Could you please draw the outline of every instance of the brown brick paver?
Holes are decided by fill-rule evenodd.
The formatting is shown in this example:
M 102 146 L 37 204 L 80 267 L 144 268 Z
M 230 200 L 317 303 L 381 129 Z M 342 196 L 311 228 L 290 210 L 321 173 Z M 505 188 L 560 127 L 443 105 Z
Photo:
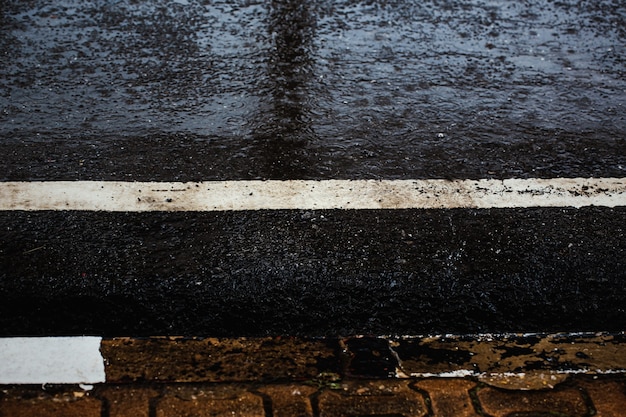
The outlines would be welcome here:
M 101 417 L 102 413 L 102 406 L 99 400 L 88 396 L 83 392 L 77 391 L 76 393 L 72 392 L 65 392 L 60 394 L 52 395 L 46 393 L 38 392 L 34 396 L 17 394 L 13 396 L 6 397 L 0 401 L 0 417 Z
M 0 417 L 205 417 L 209 416 L 276 417 L 374 416 L 465 417 L 559 416 L 564 417 L 626 417 L 626 381 L 623 376 L 601 376 L 594 380 L 589 376 L 572 376 L 569 380 L 553 388 L 533 391 L 493 387 L 471 379 L 458 378 L 339 380 L 328 381 L 321 377 L 308 383 L 291 381 L 268 383 L 223 383 L 101 384 L 88 391 L 72 385 L 43 386 L 0 386 Z
M 318 398 L 319 417 L 329 416 L 338 417 L 353 417 L 367 415 L 390 415 L 408 417 L 419 417 L 427 415 L 427 408 L 425 400 L 421 394 L 409 388 L 407 382 L 401 381 L 369 381 L 371 382 L 351 383 L 344 384 L 340 390 L 324 390 Z
M 590 411 L 586 404 L 582 393 L 577 388 L 560 389 L 541 391 L 510 391 L 489 387 L 478 390 L 477 396 L 484 412 L 493 417 L 504 417 L 512 415 L 527 413 L 540 413 L 562 415 L 572 417 L 584 417 L 589 415 Z
M 479 414 L 474 409 L 470 395 L 470 390 L 476 387 L 476 383 L 472 381 L 461 379 L 429 379 L 417 382 L 415 387 L 426 392 L 429 396 L 433 413 L 433 417 L 479 417 Z
M 105 407 L 108 411 L 108 417 L 125 417 L 129 416 L 136 417 L 149 417 L 150 411 L 150 400 L 157 397 L 159 394 L 156 390 L 142 387 L 129 389 L 131 388 L 127 386 L 106 386 L 98 390 L 98 396 L 105 401 Z
M 626 416 L 626 384 L 615 381 L 585 381 L 580 384 L 586 391 L 589 395 L 594 405 L 596 412 L 595 417 L 622 417 Z
M 311 401 L 311 397 L 317 392 L 317 388 L 311 386 L 301 385 L 290 384 L 286 385 L 270 385 L 258 389 L 259 392 L 269 397 L 271 402 L 271 407 L 273 411 L 273 417 L 290 417 L 294 416 L 307 417 L 313 417 L 314 414 Z
M 244 387 L 225 385 L 211 386 L 179 386 L 168 390 L 156 405 L 156 417 L 223 417 L 235 415 L 241 417 L 266 417 L 262 397 L 247 391 Z

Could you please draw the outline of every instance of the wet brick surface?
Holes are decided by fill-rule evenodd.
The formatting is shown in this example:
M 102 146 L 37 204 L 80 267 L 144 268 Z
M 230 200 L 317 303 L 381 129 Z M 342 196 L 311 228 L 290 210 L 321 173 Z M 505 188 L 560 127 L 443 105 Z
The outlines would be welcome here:
M 156 417 L 225 416 L 234 414 L 244 417 L 265 417 L 265 410 L 262 398 L 250 392 L 243 387 L 228 386 L 206 387 L 180 386 L 167 388 L 163 395 L 155 405 L 155 413 Z
M 626 409 L 626 376 L 622 374 L 562 374 L 567 369 L 579 372 L 598 372 L 625 369 L 623 335 L 579 334 L 567 338 L 563 335 L 531 335 L 486 336 L 481 340 L 464 337 L 385 338 L 359 337 L 326 340 L 287 338 L 202 339 L 166 337 L 143 339 L 117 338 L 102 341 L 102 350 L 106 364 L 106 383 L 89 387 L 69 385 L 16 385 L 0 387 L 0 417 L 17 416 L 95 416 L 106 417 L 225 416 L 229 415 L 275 417 L 365 416 L 496 417 L 555 415 L 573 417 L 623 417 Z M 475 357 L 474 362 L 462 363 L 450 354 L 455 345 L 464 356 Z M 509 363 L 518 374 L 506 373 L 500 367 L 502 362 Z M 226 364 L 221 370 L 203 371 L 217 362 Z M 478 369 L 500 369 L 500 373 L 471 373 Z M 446 373 L 453 376 L 458 370 L 470 377 L 441 377 Z M 537 368 L 536 360 L 548 362 Z M 513 364 L 524 362 L 526 369 Z M 412 349 L 402 348 L 403 342 Z M 420 352 L 419 364 L 415 352 Z
M 478 390 L 476 395 L 483 411 L 488 415 L 496 417 L 504 417 L 516 414 L 533 413 L 542 414 L 564 415 L 574 417 L 584 417 L 590 414 L 591 410 L 580 390 L 575 388 L 559 389 L 551 391 L 517 392 L 500 390 L 493 388 L 484 388 Z
M 608 417 L 626 415 L 626 387 L 623 382 L 611 381 L 596 382 L 592 380 L 582 380 L 579 385 L 594 401 L 594 406 L 597 417 Z
M 0 416 L 5 417 L 15 417 L 19 416 L 38 417 L 59 417 L 63 416 L 72 417 L 102 417 L 102 401 L 92 397 L 80 390 L 70 390 L 54 393 L 53 394 L 39 388 L 30 390 L 26 389 L 8 390 L 3 390 L 0 399 Z M 131 413 L 126 415 L 130 417 Z
M 310 417 L 314 417 L 313 405 L 311 399 L 318 392 L 319 387 L 296 384 L 288 384 L 286 385 L 269 385 L 261 387 L 258 390 L 264 397 L 266 404 L 270 405 L 273 417 L 288 417 L 293 416 Z
M 410 417 L 419 416 L 445 417 L 510 416 L 519 415 L 534 416 L 553 415 L 573 417 L 623 417 L 626 409 L 626 380 L 622 377 L 601 377 L 594 379 L 590 377 L 576 376 L 553 389 L 537 390 L 507 390 L 491 387 L 468 379 L 448 378 L 413 380 L 342 380 L 335 386 L 314 386 L 300 383 L 270 384 L 260 385 L 256 383 L 235 384 L 154 384 L 147 386 L 141 384 L 97 385 L 90 391 L 84 391 L 76 386 L 2 386 L 0 392 L 0 417 L 22 416 L 35 417 L 92 417 L 193 416 L 197 417 L 216 416 L 270 417 L 296 416 L 303 417 L 383 415 Z
M 476 383 L 470 380 L 460 379 L 426 379 L 418 382 L 414 384 L 414 388 L 421 390 L 428 395 L 432 412 L 434 416 L 475 417 L 480 416 L 474 408 L 470 392 L 476 387 Z
M 128 386 L 112 385 L 100 387 L 99 396 L 102 400 L 102 406 L 108 417 L 123 417 L 127 416 L 142 417 L 150 417 L 150 401 L 160 395 L 158 390 L 148 387 L 136 387 L 130 390 Z
M 421 394 L 409 388 L 406 382 L 394 381 L 388 381 L 384 383 L 375 381 L 353 384 L 346 384 L 337 390 L 326 390 L 320 393 L 317 399 L 317 406 L 320 416 L 338 416 L 345 417 L 363 415 L 388 415 L 411 416 L 426 416 L 427 408 L 425 400 Z

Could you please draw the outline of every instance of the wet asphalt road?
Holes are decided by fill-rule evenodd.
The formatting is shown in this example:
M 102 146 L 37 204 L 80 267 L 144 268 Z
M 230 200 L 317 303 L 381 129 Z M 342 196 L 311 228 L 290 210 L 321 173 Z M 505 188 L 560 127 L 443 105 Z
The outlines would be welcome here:
M 7 1 L 0 2 L 0 181 L 59 180 L 174 181 L 236 179 L 625 177 L 626 171 L 626 62 L 626 5 L 621 1 L 314 1 L 90 1 Z M 623 330 L 626 323 L 626 264 L 625 208 L 356 211 L 279 211 L 231 213 L 156 213 L 0 212 L 0 334 L 164 334 L 225 335 L 297 334 L 304 335 L 535 331 Z
M 571 209 L 340 211 L 275 211 L 255 213 L 164 213 L 160 214 L 88 213 L 4 213 L 0 218 L 3 233 L 0 326 L 3 334 L 59 334 L 150 335 L 157 334 L 230 336 L 278 334 L 307 335 L 463 333 L 527 331 L 621 331 L 626 323 L 625 299 L 626 244 L 625 209 Z
M 471 0 L 439 1 L 211 1 L 185 0 L 167 2 L 95 1 L 3 1 L 0 6 L 0 130 L 2 155 L 10 155 L 0 169 L 0 180 L 65 179 L 195 180 L 269 178 L 438 178 L 624 176 L 626 172 L 625 65 L 626 7 L 622 1 L 541 1 L 515 2 Z

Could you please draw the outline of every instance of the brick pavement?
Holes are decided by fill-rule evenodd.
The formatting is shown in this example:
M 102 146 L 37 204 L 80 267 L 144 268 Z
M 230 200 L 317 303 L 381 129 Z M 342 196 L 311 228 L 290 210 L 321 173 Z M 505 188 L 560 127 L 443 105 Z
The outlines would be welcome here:
M 0 416 L 59 417 L 160 417 L 179 416 L 183 417 L 228 416 L 255 417 L 312 416 L 406 416 L 463 417 L 486 416 L 498 417 L 526 416 L 615 417 L 626 416 L 626 381 L 623 376 L 606 376 L 602 377 L 576 376 L 551 389 L 537 390 L 509 390 L 493 387 L 470 379 L 440 378 L 397 380 L 347 380 L 331 386 L 292 382 L 272 384 L 245 383 L 165 384 L 101 384 L 86 392 L 78 386 L 3 386 L 0 395 Z
M 623 335 L 589 335 L 512 335 L 471 340 L 463 337 L 410 338 L 352 337 L 343 339 L 255 338 L 220 339 L 206 338 L 119 338 L 103 340 L 100 350 L 106 366 L 106 383 L 93 385 L 0 385 L 0 417 L 19 416 L 40 417 L 99 417 L 240 416 L 245 417 L 330 416 L 533 417 L 547 416 L 592 417 L 626 417 L 626 365 Z

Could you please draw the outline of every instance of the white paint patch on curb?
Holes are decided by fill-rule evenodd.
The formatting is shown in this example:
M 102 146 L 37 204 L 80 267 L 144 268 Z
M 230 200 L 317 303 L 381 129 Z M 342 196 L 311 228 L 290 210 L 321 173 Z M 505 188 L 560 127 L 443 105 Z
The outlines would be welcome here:
M 0 338 L 0 384 L 43 384 L 47 383 L 70 384 L 88 384 L 105 382 L 105 373 L 104 360 L 100 352 L 101 337 L 16 337 L 14 338 Z
M 153 211 L 210 211 L 300 209 L 392 209 L 485 208 L 565 207 L 603 206 L 607 207 L 626 206 L 626 178 L 556 178 L 548 179 L 415 180 L 301 180 L 275 181 L 158 182 L 67 181 L 31 182 L 0 182 L 0 210 L 71 210 L 136 212 Z

